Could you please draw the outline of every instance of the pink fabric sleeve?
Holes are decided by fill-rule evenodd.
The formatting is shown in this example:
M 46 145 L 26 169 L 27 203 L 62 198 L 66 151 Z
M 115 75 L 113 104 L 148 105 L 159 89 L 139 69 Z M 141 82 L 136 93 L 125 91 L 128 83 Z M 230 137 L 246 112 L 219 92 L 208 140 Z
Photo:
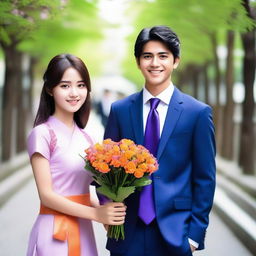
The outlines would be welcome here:
M 28 137 L 27 142 L 27 148 L 30 159 L 34 153 L 39 153 L 48 160 L 50 160 L 50 134 L 48 129 L 46 125 L 43 124 L 35 127 L 34 127 Z

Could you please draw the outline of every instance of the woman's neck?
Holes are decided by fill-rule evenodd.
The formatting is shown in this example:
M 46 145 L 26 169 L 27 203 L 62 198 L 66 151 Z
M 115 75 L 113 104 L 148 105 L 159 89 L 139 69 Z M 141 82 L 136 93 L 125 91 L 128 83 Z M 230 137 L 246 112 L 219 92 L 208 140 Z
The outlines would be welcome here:
M 68 113 L 63 114 L 59 113 L 54 113 L 53 116 L 55 117 L 65 124 L 65 125 L 71 129 L 72 127 L 73 129 L 74 123 L 74 116 L 73 112 L 72 114 L 66 114 Z

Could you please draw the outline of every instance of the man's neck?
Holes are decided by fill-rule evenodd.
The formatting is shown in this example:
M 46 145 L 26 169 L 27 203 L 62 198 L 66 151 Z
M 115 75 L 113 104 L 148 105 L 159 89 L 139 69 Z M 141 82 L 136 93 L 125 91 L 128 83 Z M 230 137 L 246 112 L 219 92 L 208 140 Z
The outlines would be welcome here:
M 150 93 L 151 94 L 156 97 L 158 95 L 166 89 L 171 83 L 171 81 L 169 81 L 169 83 L 164 84 L 166 85 L 157 86 L 155 85 L 151 86 L 146 84 L 145 87 Z

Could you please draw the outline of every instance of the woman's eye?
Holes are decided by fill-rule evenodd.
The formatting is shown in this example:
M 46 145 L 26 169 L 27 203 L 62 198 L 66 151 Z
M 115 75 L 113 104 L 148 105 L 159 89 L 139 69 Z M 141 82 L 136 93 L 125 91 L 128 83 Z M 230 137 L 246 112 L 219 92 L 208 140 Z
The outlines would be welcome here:
M 78 85 L 79 88 L 83 88 L 87 86 L 83 83 Z
M 61 84 L 60 87 L 63 88 L 68 88 L 70 86 L 67 84 Z

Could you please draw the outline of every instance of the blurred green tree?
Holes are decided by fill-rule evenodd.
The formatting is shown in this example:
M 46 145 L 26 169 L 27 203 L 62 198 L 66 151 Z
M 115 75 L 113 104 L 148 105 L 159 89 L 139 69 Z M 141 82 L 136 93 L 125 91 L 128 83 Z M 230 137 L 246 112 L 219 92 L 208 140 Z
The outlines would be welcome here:
M 82 58 L 86 56 L 86 60 L 91 51 L 92 43 L 94 47 L 99 42 L 102 37 L 102 23 L 97 14 L 96 1 L 93 3 L 82 0 L 73 0 L 68 2 L 61 8 L 61 12 L 55 13 L 53 18 L 44 20 L 46 21 L 40 25 L 37 30 L 33 32 L 33 36 L 25 39 L 19 44 L 18 48 L 23 52 L 29 54 L 31 63 L 30 67 L 29 104 L 29 110 L 32 111 L 33 88 L 36 72 L 36 66 L 40 71 L 40 76 L 42 76 L 42 71 L 53 56 L 62 53 L 72 53 Z M 94 58 L 90 57 L 90 62 L 97 62 L 98 68 L 94 70 L 99 70 L 98 59 L 94 54 Z M 83 47 L 82 53 L 79 48 Z
M 85 52 L 91 52 L 92 42 L 101 38 L 101 34 L 102 24 L 97 16 L 96 1 L 74 0 L 70 1 L 50 0 L 23 0 L 19 1 L 11 0 L 0 2 L 0 46 L 3 50 L 5 65 L 6 67 L 3 94 L 2 137 L 2 161 L 10 159 L 12 153 L 23 151 L 25 149 L 26 127 L 26 120 L 28 115 L 31 115 L 34 78 L 36 63 L 43 67 L 53 56 L 63 52 L 69 52 L 75 54 L 76 48 L 80 47 L 79 52 L 83 46 Z M 29 63 L 27 73 L 29 83 L 25 89 L 23 85 L 24 75 L 24 52 L 26 55 Z M 16 141 L 14 149 L 10 146 Z
M 54 10 L 60 9 L 60 1 L 54 0 L 43 0 L 39 1 L 33 0 L 21 0 L 19 1 L 11 0 L 0 1 L 0 45 L 3 50 L 5 65 L 5 75 L 3 91 L 2 124 L 2 132 L 1 136 L 2 144 L 2 160 L 4 161 L 9 159 L 11 155 L 12 147 L 13 142 L 16 146 L 16 151 L 19 152 L 25 149 L 25 128 L 26 120 L 25 116 L 22 80 L 22 53 L 17 48 L 19 43 L 26 38 L 31 36 L 32 34 L 44 20 L 44 16 L 47 14 L 51 14 Z M 16 123 L 13 121 L 17 119 Z M 16 137 L 16 144 L 14 142 Z

